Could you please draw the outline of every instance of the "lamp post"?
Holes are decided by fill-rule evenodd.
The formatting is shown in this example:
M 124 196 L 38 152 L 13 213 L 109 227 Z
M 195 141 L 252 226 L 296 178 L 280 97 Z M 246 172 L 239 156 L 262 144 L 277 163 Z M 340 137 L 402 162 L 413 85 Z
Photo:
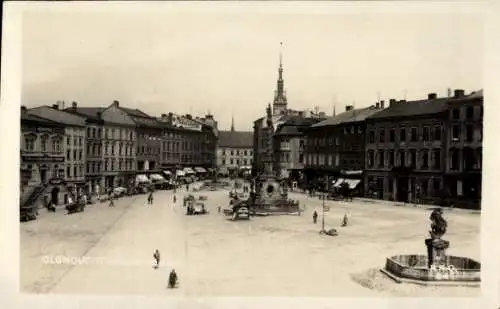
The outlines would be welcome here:
M 322 228 L 321 232 L 325 233 L 325 199 L 326 195 L 324 194 L 323 193 L 322 200 Z

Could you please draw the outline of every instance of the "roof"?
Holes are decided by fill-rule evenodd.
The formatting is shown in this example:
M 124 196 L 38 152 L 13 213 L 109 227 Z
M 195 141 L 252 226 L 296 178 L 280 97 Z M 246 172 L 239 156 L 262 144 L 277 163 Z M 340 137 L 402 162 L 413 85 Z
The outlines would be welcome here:
M 21 111 L 21 121 L 29 121 L 34 122 L 38 124 L 54 126 L 61 125 L 57 123 L 43 118 L 41 118 L 35 115 L 32 115 L 28 113 L 25 111 Z
M 313 125 L 321 121 L 321 119 L 315 118 L 306 117 L 298 116 L 290 116 L 281 124 L 280 124 L 275 134 L 278 135 L 301 135 L 304 129 L 308 128 Z
M 79 107 L 75 108 L 70 107 L 63 110 L 70 113 L 76 114 L 95 120 L 99 120 L 99 116 L 98 114 L 103 112 L 106 109 L 102 107 Z
M 157 127 L 165 127 L 165 125 L 163 124 L 155 118 L 138 117 L 132 116 L 131 115 L 132 120 L 138 125 L 142 126 Z
M 219 131 L 219 138 L 218 145 L 219 147 L 238 148 L 249 148 L 253 147 L 253 132 L 241 131 Z
M 432 115 L 440 113 L 445 111 L 447 107 L 447 102 L 452 98 L 438 98 L 429 100 L 427 99 L 423 100 L 409 101 L 398 102 L 393 104 L 385 109 L 367 118 L 372 119 L 388 118 L 399 117 L 407 117 L 427 115 Z
M 311 126 L 314 127 L 320 127 L 337 125 L 345 123 L 349 123 L 353 122 L 364 121 L 366 118 L 379 113 L 384 110 L 371 106 L 365 108 L 355 109 L 341 113 L 335 116 L 330 117 L 325 120 Z
M 481 89 L 476 91 L 475 91 L 470 94 L 467 96 L 465 97 L 469 99 L 481 98 L 482 100 L 483 96 L 483 89 Z
M 48 120 L 58 123 L 70 126 L 85 126 L 86 117 L 80 116 L 61 110 L 57 109 L 47 106 L 41 106 L 33 108 L 27 110 L 27 113 Z
M 126 112 L 129 116 L 137 117 L 152 118 L 154 118 L 153 117 L 149 115 L 138 109 L 135 109 L 123 107 L 120 106 L 119 108 Z

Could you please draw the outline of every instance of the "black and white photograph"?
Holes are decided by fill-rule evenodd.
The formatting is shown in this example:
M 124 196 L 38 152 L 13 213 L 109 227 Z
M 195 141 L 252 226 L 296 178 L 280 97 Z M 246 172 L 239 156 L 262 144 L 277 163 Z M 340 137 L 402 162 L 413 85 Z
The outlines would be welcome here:
M 484 185 L 483 140 L 485 121 L 484 87 L 485 6 L 470 4 L 471 11 L 451 2 L 432 10 L 374 10 L 373 5 L 308 7 L 306 3 L 264 2 L 245 5 L 241 2 L 186 3 L 182 2 L 92 2 L 93 9 L 77 4 L 27 5 L 21 15 L 19 100 L 11 103 L 20 127 L 1 133 L 12 138 L 19 178 L 16 211 L 19 235 L 19 292 L 23 294 L 56 295 L 139 295 L 147 297 L 327 297 L 331 298 L 444 297 L 484 297 L 484 252 L 481 244 Z

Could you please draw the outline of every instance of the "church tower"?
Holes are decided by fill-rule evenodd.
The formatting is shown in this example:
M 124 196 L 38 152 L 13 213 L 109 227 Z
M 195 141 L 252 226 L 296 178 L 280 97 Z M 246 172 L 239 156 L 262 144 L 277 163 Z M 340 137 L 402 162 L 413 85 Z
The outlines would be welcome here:
M 281 115 L 286 113 L 287 106 L 287 102 L 286 93 L 284 89 L 283 71 L 282 60 L 282 52 L 283 44 L 281 41 L 280 46 L 280 52 L 279 69 L 278 74 L 279 72 L 277 83 L 277 90 L 276 88 L 273 104 L 273 115 Z

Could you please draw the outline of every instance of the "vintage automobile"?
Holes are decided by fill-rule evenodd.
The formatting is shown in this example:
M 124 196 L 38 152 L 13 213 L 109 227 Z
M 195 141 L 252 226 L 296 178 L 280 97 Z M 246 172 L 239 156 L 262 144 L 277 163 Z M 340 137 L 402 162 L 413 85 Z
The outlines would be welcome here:
M 190 203 L 187 207 L 187 215 L 199 215 L 208 214 L 208 212 L 205 207 L 204 203 L 198 202 L 194 202 L 196 203 Z
M 230 206 L 232 207 L 230 211 L 231 212 L 225 213 L 226 215 L 230 215 L 232 216 L 232 220 L 237 220 L 246 219 L 246 220 L 250 219 L 249 203 L 246 201 L 236 201 Z

